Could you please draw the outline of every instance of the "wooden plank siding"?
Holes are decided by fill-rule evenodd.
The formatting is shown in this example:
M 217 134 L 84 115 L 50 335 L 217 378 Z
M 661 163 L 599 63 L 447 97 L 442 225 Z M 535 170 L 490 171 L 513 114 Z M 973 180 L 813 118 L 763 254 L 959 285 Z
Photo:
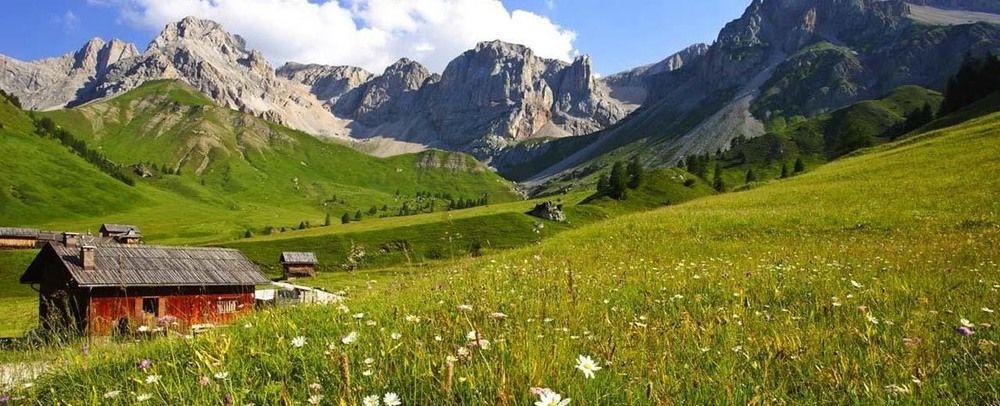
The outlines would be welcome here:
M 31 249 L 36 247 L 37 238 L 29 237 L 0 237 L 0 249 Z
M 127 321 L 129 327 L 133 330 L 143 325 L 151 327 L 157 326 L 157 318 L 171 315 L 177 319 L 177 328 L 186 329 L 197 324 L 226 324 L 243 314 L 252 310 L 254 306 L 254 286 L 235 286 L 213 289 L 165 288 L 161 289 L 95 289 L 91 292 L 87 312 L 86 332 L 91 335 L 109 335 L 118 328 L 123 319 Z M 156 298 L 159 302 L 156 315 L 143 312 L 143 299 Z M 220 302 L 235 301 L 237 305 L 232 313 L 220 312 Z

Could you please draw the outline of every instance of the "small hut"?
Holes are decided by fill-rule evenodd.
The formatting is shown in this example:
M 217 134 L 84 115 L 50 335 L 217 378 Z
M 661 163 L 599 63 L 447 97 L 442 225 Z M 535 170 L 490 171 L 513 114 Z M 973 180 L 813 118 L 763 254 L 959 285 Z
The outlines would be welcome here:
M 62 241 L 45 245 L 20 279 L 21 283 L 36 285 L 39 292 L 39 317 L 44 328 L 67 328 L 91 335 L 106 335 L 116 331 L 126 331 L 171 326 L 184 328 L 199 324 L 225 324 L 240 314 L 254 309 L 254 286 L 271 282 L 241 252 L 231 249 L 133 245 L 109 242 L 107 238 L 94 238 L 65 232 Z
M 134 225 L 124 224 L 113 224 L 105 223 L 100 227 L 99 233 L 101 237 L 116 237 L 124 235 L 132 232 L 137 235 L 139 235 L 140 231 L 138 227 Z
M 39 237 L 40 231 L 36 229 L 7 227 L 0 227 L 0 249 L 28 249 L 35 248 Z
M 296 277 L 310 277 L 315 276 L 317 260 L 315 254 L 311 252 L 283 252 L 280 257 L 280 261 L 283 268 L 283 272 L 286 279 Z

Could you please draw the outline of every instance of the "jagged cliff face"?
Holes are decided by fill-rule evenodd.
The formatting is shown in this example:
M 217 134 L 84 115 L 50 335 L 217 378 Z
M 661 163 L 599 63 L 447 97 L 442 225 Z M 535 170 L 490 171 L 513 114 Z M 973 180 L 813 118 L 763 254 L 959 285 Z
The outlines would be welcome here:
M 43 110 L 60 108 L 77 101 L 94 97 L 94 89 L 105 77 L 110 67 L 121 60 L 136 56 L 139 52 L 134 45 L 117 40 L 106 42 L 97 37 L 87 42 L 79 51 L 58 57 L 32 62 L 25 62 L 0 55 L 0 87 L 18 96 L 25 108 Z
M 389 67 L 380 75 L 350 91 L 333 106 L 333 111 L 340 116 L 354 120 L 362 126 L 375 127 L 409 118 L 409 113 L 420 109 L 415 104 L 417 93 L 422 87 L 433 76 L 423 65 L 408 59 L 401 59 Z
M 390 66 L 381 74 L 361 83 L 346 84 L 343 68 L 295 65 L 280 70 L 279 74 L 310 86 L 317 97 L 329 101 L 329 108 L 339 117 L 351 120 L 355 137 L 389 139 L 428 146 L 470 152 L 487 161 L 508 145 L 536 137 L 562 137 L 589 133 L 610 126 L 635 108 L 612 97 L 608 86 L 594 76 L 589 57 L 579 57 L 571 64 L 537 57 L 528 47 L 496 41 L 482 43 L 453 60 L 440 75 L 433 74 L 417 62 L 404 59 Z M 329 86 L 317 86 L 318 83 L 337 83 L 336 91 L 328 91 Z
M 374 75 L 361 68 L 349 66 L 331 66 L 312 64 L 301 64 L 289 62 L 277 70 L 278 75 L 309 86 L 312 94 L 331 105 L 336 103 L 342 96 L 368 82 Z
M 29 108 L 41 109 L 58 108 L 118 95 L 153 79 L 182 79 L 223 106 L 247 112 L 312 134 L 364 141 L 363 149 L 380 156 L 432 147 L 471 152 L 486 161 L 508 145 L 535 137 L 560 137 L 590 133 L 614 124 L 636 107 L 612 98 L 607 84 L 594 77 L 589 58 L 581 56 L 571 64 L 537 57 L 528 47 L 495 41 L 482 43 L 455 59 L 441 75 L 433 74 L 417 62 L 402 58 L 377 76 L 356 67 L 288 64 L 275 71 L 260 52 L 248 49 L 242 37 L 230 34 L 215 22 L 190 17 L 166 26 L 141 54 L 130 43 L 93 41 L 75 54 L 38 62 L 22 62 L 7 58 L 0 59 L 4 73 L 2 87 L 21 98 Z
M 528 182 L 536 185 L 593 164 L 601 155 L 617 150 L 626 154 L 640 153 L 650 165 L 670 165 L 685 156 L 726 149 L 735 136 L 753 137 L 764 133 L 765 123 L 776 116 L 811 115 L 828 111 L 865 99 L 877 98 L 902 85 L 913 84 L 940 90 L 958 67 L 966 53 L 1000 52 L 1000 15 L 988 13 L 998 3 L 973 0 L 921 0 L 910 3 L 897 0 L 754 0 L 740 18 L 726 25 L 712 45 L 677 68 L 644 77 L 646 95 L 643 106 L 629 118 L 610 129 L 573 143 L 574 153 L 566 153 L 568 142 L 534 148 L 530 159 L 552 159 L 554 163 L 539 172 Z M 608 78 L 612 86 L 628 83 L 629 72 Z M 507 166 L 518 166 L 521 162 L 508 162 Z
M 620 100 L 639 105 L 645 102 L 650 85 L 650 81 L 655 75 L 675 71 L 693 62 L 706 54 L 709 48 L 707 44 L 700 43 L 688 47 L 681 51 L 671 55 L 659 62 L 638 67 L 633 69 L 608 76 L 605 81 L 611 88 L 612 96 Z
M 187 18 L 179 22 L 167 25 L 141 54 L 134 45 L 115 40 L 106 43 L 99 39 L 92 40 L 76 53 L 34 62 L 23 62 L 0 56 L 0 70 L 4 71 L 0 87 L 18 96 L 27 108 L 45 110 L 77 105 L 123 93 L 153 79 L 182 79 L 224 106 L 243 111 L 320 136 L 345 137 L 349 132 L 344 121 L 334 118 L 303 84 L 279 77 L 259 51 L 248 50 L 242 38 L 228 33 L 218 23 L 194 18 Z
M 110 68 L 104 81 L 96 88 L 100 97 L 110 96 L 130 90 L 149 80 L 161 78 L 177 78 L 182 79 L 223 106 L 252 113 L 258 116 L 317 135 L 341 137 L 346 136 L 345 124 L 328 113 L 321 102 L 309 93 L 306 87 L 279 77 L 259 51 L 247 49 L 243 39 L 227 32 L 215 22 L 193 18 L 187 18 L 179 22 L 167 25 L 142 55 L 121 61 Z
M 488 150 L 502 148 L 508 144 L 535 137 L 559 137 L 582 134 L 602 129 L 623 117 L 629 111 L 624 105 L 609 97 L 606 86 L 594 78 L 589 58 L 580 57 L 570 64 L 538 57 L 527 47 L 496 41 L 481 44 L 452 61 L 443 72 L 441 80 L 428 89 L 429 119 L 433 127 L 442 129 L 442 139 L 452 145 L 468 145 L 472 143 L 477 150 Z M 478 133 L 486 137 L 469 137 Z

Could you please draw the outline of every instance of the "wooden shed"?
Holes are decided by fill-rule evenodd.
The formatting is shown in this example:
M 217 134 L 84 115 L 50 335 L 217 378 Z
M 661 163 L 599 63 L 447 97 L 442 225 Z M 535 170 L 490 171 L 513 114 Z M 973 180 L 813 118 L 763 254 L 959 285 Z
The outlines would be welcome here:
M 43 328 L 66 328 L 90 335 L 102 335 L 161 327 L 186 328 L 196 324 L 225 324 L 238 315 L 254 308 L 255 285 L 270 283 L 257 267 L 239 251 L 231 249 L 132 245 L 109 243 L 104 238 L 82 239 L 69 237 L 60 242 L 46 244 L 22 276 L 21 283 L 36 285 L 39 292 L 39 315 Z
M 285 278 L 300 277 L 310 277 L 315 276 L 317 261 L 315 254 L 311 252 L 283 252 L 280 257 L 280 261 L 282 265 Z
M 28 249 L 35 248 L 39 237 L 40 231 L 36 229 L 26 228 L 0 227 L 0 249 Z
M 131 232 L 137 235 L 141 233 L 138 227 L 134 225 L 124 224 L 114 224 L 106 223 L 101 226 L 99 232 L 100 236 L 105 237 L 117 237 Z

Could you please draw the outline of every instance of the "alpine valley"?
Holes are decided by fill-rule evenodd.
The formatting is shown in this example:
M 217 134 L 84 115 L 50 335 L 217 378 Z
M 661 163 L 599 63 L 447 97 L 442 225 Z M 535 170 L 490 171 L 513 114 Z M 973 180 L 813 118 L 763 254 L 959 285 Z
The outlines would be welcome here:
M 0 404 L 401 404 L 602 404 L 897 404 L 998 404 L 1000 295 L 1000 2 L 992 0 L 751 0 L 741 16 L 725 25 L 711 44 L 695 43 L 650 64 L 600 76 L 586 54 L 566 61 L 541 57 L 528 46 L 486 38 L 436 71 L 405 57 L 379 71 L 298 61 L 277 65 L 226 26 L 191 16 L 166 24 L 144 48 L 121 40 L 94 38 L 65 55 L 26 62 L 0 54 L 0 307 L 0 385 Z M 217 307 L 219 320 L 187 308 L 198 320 L 167 313 L 195 283 L 184 280 L 170 298 L 147 302 L 164 283 L 142 285 L 135 304 L 73 308 L 58 314 L 80 314 L 72 334 L 51 328 L 50 276 L 75 300 L 114 288 L 81 281 L 98 274 L 124 275 L 132 263 L 171 277 L 225 279 L 228 266 L 266 278 L 247 287 L 248 302 Z M 144 331 L 129 316 L 118 319 L 112 339 L 94 339 L 96 311 L 141 312 Z M 134 251 L 105 245 L 109 238 L 142 240 Z M 311 271 L 297 276 L 294 258 L 306 258 Z M 117 225 L 130 225 L 132 234 L 102 235 Z M 97 242 L 76 249 L 74 231 Z M 214 284 L 197 295 L 232 293 Z M 65 262 L 66 274 L 48 269 Z

